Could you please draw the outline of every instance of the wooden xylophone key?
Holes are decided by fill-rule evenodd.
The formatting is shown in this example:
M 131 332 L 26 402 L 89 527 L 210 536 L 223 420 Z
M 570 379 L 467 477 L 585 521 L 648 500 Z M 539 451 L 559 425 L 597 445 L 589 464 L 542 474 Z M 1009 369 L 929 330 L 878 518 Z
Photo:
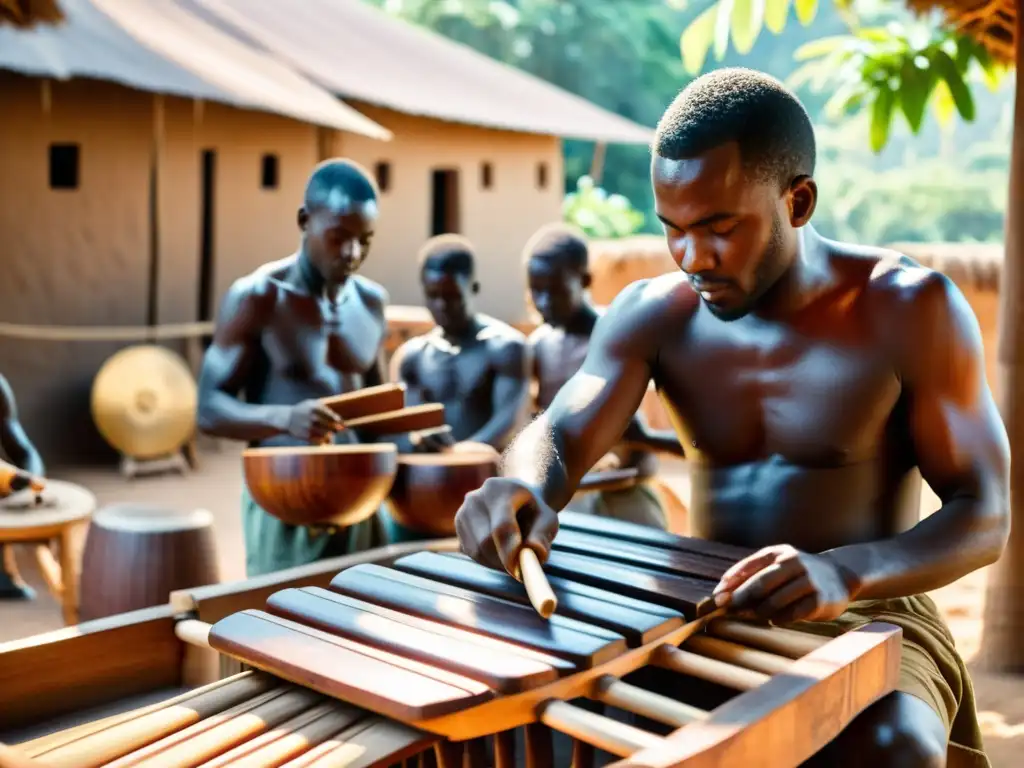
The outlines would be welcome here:
M 544 567 L 549 574 L 610 591 L 614 591 L 634 599 L 672 608 L 680 612 L 689 620 L 694 619 L 708 601 L 716 583 L 710 580 L 649 570 L 603 559 L 596 556 L 586 556 L 560 551 L 552 551 Z
M 559 530 L 575 531 L 608 537 L 614 540 L 629 542 L 705 556 L 711 556 L 732 563 L 740 560 L 754 553 L 753 549 L 676 534 L 661 529 L 606 517 L 568 511 L 562 511 L 559 515 Z
M 399 613 L 359 600 L 318 588 L 287 589 L 274 594 L 267 601 L 268 612 L 356 641 L 432 665 L 441 666 L 484 683 L 501 693 L 513 693 L 554 681 L 559 675 L 558 671 L 543 659 L 519 653 L 501 653 L 461 637 L 436 633 L 437 624 L 420 621 L 418 627 Z
M 732 562 L 709 555 L 666 549 L 633 542 L 617 540 L 609 537 L 569 530 L 559 530 L 552 544 L 553 550 L 595 557 L 677 575 L 685 575 L 717 582 L 731 566 Z
M 631 647 L 636 647 L 652 641 L 681 625 L 684 618 L 680 612 L 650 603 L 646 603 L 565 579 L 551 577 L 549 581 L 559 601 L 559 615 L 564 616 L 608 629 L 624 636 Z M 422 552 L 400 558 L 393 563 L 395 568 L 443 583 L 523 604 L 530 602 L 522 584 L 507 574 L 482 566 L 463 556 L 444 555 L 431 552 Z
M 557 615 L 545 620 L 528 607 L 377 565 L 359 565 L 341 572 L 331 581 L 330 588 L 353 597 L 465 629 L 522 644 L 530 648 L 562 657 L 582 669 L 588 669 L 614 659 L 626 649 L 625 639 L 617 633 Z

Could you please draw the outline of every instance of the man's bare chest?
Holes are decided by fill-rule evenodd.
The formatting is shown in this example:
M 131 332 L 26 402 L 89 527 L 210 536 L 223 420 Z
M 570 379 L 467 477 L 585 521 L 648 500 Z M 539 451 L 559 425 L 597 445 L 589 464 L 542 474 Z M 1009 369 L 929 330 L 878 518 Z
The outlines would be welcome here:
M 676 415 L 677 428 L 687 450 L 696 457 L 703 456 L 716 463 L 736 464 L 778 455 L 795 464 L 811 466 L 836 466 L 866 460 L 877 455 L 902 389 L 892 362 L 880 348 L 862 339 L 838 341 L 794 335 L 771 339 L 751 339 L 749 343 L 724 337 L 701 340 L 690 339 L 687 344 L 661 352 L 655 381 L 665 402 Z
M 279 303 L 274 319 L 263 335 L 263 346 L 271 366 L 275 371 L 294 378 L 305 379 L 331 374 L 361 374 L 368 370 L 377 359 L 385 334 L 385 323 L 355 297 L 348 296 L 334 305 L 324 300 L 289 296 Z
M 435 344 L 429 344 L 420 353 L 418 363 L 418 379 L 426 397 L 433 400 L 444 401 L 473 398 L 481 396 L 489 397 L 494 377 L 489 351 L 484 343 L 476 342 L 463 347 L 451 344 L 442 340 Z

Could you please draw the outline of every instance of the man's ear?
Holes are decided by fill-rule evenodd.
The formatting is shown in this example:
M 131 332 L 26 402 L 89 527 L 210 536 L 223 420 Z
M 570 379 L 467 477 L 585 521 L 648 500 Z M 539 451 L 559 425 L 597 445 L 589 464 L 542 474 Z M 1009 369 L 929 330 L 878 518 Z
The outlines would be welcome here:
M 817 189 L 816 182 L 809 176 L 800 176 L 793 181 L 788 192 L 788 203 L 791 227 L 797 228 L 805 226 L 811 219 L 816 208 L 817 198 Z
M 479 281 L 473 281 L 471 288 L 471 293 L 475 295 L 479 293 L 481 287 Z
M 592 277 L 590 271 L 584 271 L 580 276 L 581 284 L 584 289 L 588 289 L 591 285 L 592 281 Z
M 299 207 L 297 214 L 297 221 L 300 231 L 305 232 L 309 222 L 309 213 L 305 205 Z

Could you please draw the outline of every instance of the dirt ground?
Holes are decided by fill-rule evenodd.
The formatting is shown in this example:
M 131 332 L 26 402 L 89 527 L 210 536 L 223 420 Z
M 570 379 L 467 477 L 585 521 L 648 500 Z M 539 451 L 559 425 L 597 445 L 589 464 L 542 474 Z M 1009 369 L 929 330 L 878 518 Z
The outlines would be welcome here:
M 125 480 L 113 469 L 66 470 L 52 473 L 54 477 L 83 484 L 95 493 L 100 505 L 125 501 L 207 509 L 214 515 L 221 581 L 244 579 L 244 559 L 239 514 L 240 463 L 237 448 L 227 445 L 219 447 L 210 445 L 202 450 L 200 468 L 185 478 L 173 475 Z M 974 679 L 980 717 L 993 768 L 1013 768 L 1022 764 L 1020 755 L 1024 747 L 1024 677 L 995 675 L 974 672 Z M 38 593 L 32 602 L 0 602 L 0 642 L 60 628 L 62 623 L 59 607 L 47 592 L 28 550 L 22 547 L 16 554 L 22 575 Z M 949 622 L 963 656 L 969 661 L 976 655 L 981 635 L 986 573 L 981 570 L 933 594 Z M 684 500 L 689 498 L 689 486 L 684 465 L 680 462 L 663 462 L 663 471 Z M 926 492 L 922 501 L 923 509 L 928 513 L 938 505 L 935 497 Z

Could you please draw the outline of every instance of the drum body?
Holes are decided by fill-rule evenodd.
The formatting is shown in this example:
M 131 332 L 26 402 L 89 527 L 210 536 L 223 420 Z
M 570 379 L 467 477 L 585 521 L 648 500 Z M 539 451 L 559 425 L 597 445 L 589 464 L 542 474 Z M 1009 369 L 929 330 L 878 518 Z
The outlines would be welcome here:
M 166 603 L 171 591 L 219 582 L 212 514 L 204 510 L 183 511 L 139 504 L 120 504 L 108 507 L 94 514 L 83 553 L 80 586 L 80 620 L 85 621 Z

